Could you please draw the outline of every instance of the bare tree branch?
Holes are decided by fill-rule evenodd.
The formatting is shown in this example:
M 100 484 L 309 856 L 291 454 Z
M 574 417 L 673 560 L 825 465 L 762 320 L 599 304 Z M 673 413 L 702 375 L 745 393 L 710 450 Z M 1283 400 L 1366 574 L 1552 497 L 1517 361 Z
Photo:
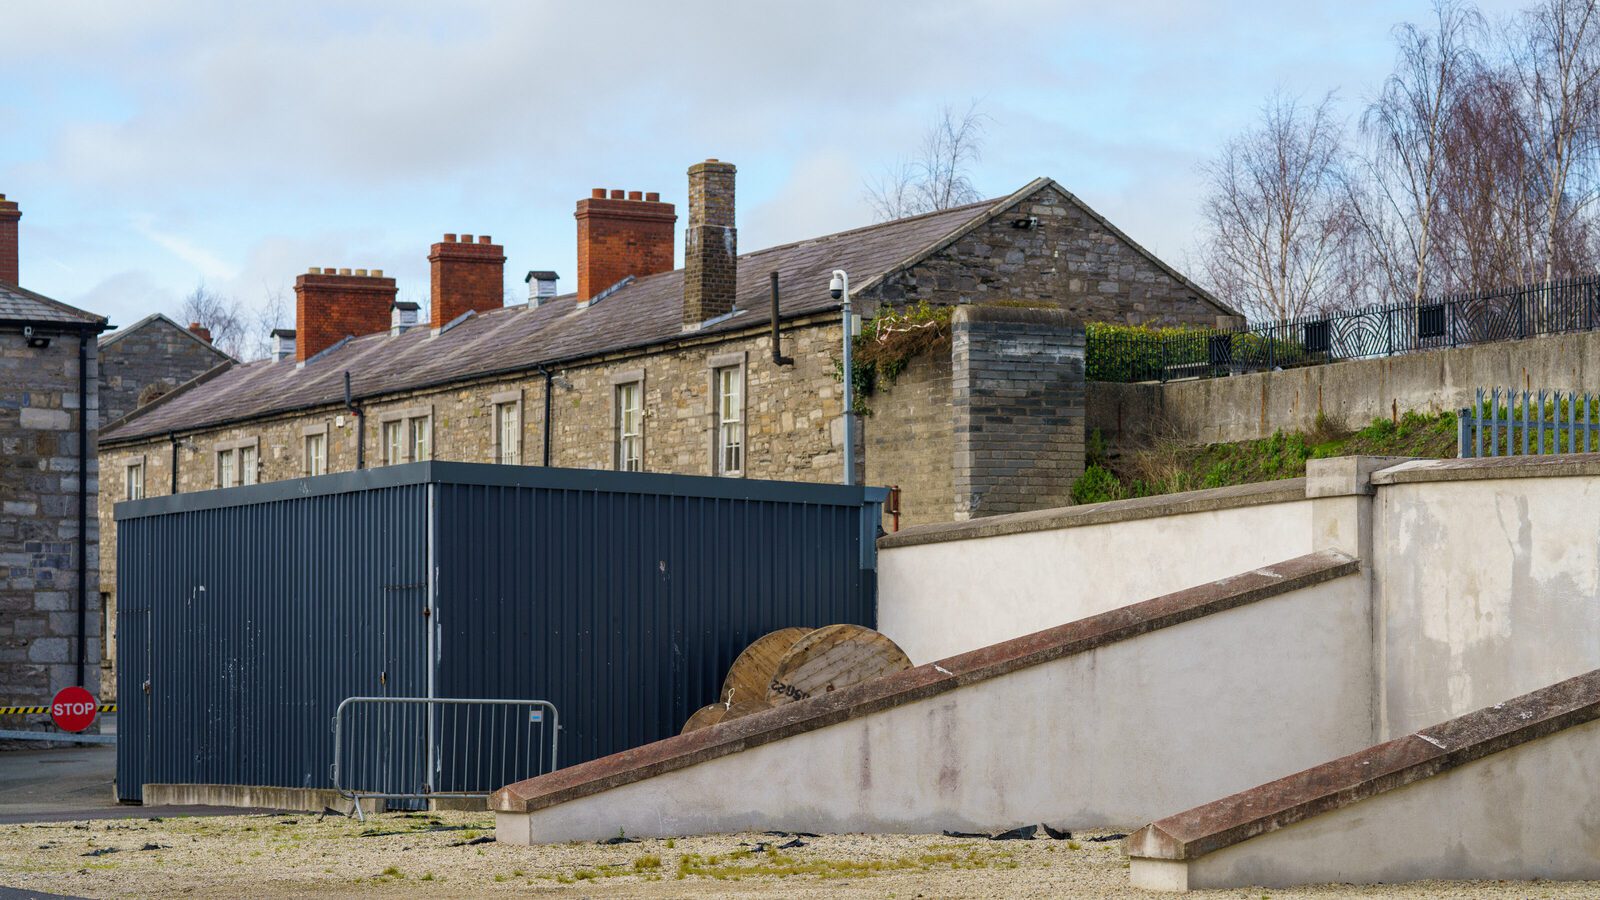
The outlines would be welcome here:
M 979 101 L 974 100 L 960 113 L 950 105 L 941 106 L 939 119 L 924 133 L 915 156 L 886 167 L 865 188 L 865 197 L 878 219 L 884 221 L 963 205 L 981 200 L 983 195 L 971 183 L 970 166 L 981 159 L 982 144 L 991 118 L 981 111 Z

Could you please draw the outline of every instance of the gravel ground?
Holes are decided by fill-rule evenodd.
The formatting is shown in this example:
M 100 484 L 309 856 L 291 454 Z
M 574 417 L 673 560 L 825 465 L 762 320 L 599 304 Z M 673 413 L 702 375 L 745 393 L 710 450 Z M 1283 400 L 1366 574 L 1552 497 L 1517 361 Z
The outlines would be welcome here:
M 1129 887 L 1120 840 L 1094 841 L 1106 832 L 1082 832 L 1069 840 L 997 841 L 922 835 L 799 836 L 804 846 L 780 847 L 796 836 L 727 835 L 604 845 L 577 843 L 529 848 L 492 843 L 492 817 L 483 813 L 446 813 L 373 816 L 366 822 L 304 814 L 0 825 L 0 885 L 88 897 L 169 896 L 199 897 L 472 896 L 538 893 L 576 897 L 852 897 L 871 898 L 1156 897 Z M 1298 890 L 1199 892 L 1193 896 L 1250 897 L 1560 898 L 1600 896 L 1600 883 L 1429 883 L 1400 886 L 1323 886 Z

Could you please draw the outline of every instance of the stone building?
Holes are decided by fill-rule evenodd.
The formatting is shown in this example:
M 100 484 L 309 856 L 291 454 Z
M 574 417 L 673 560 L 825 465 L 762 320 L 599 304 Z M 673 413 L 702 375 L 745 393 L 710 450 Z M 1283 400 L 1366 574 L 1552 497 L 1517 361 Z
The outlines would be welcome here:
M 101 425 L 115 422 L 139 406 L 154 400 L 182 384 L 222 364 L 234 361 L 231 356 L 211 344 L 210 333 L 196 322 L 185 328 L 163 314 L 155 313 L 133 324 L 104 335 L 99 340 L 100 403 Z
M 108 327 L 105 318 L 58 302 L 19 286 L 19 207 L 0 194 L 0 695 L 10 705 L 44 705 L 61 688 L 80 684 L 96 692 L 99 686 L 100 626 L 96 445 L 97 415 L 96 337 Z M 38 728 L 38 717 L 0 717 L 0 728 Z
M 905 521 L 935 521 L 1060 504 L 1083 465 L 1083 318 L 1210 325 L 1231 311 L 1117 230 L 1051 179 L 1037 179 L 1007 197 L 742 254 L 737 251 L 733 165 L 710 159 L 690 168 L 684 269 L 672 269 L 676 209 L 652 193 L 597 190 L 577 203 L 578 291 L 550 297 L 549 272 L 529 274 L 535 297 L 526 305 L 504 306 L 504 252 L 489 236 L 447 234 L 431 247 L 432 321 L 412 326 L 396 299 L 395 281 L 377 270 L 314 268 L 297 278 L 294 347 L 264 361 L 224 366 L 137 410 L 102 435 L 107 546 L 102 577 L 115 584 L 111 507 L 139 483 L 147 496 L 236 486 L 426 459 L 438 459 L 833 482 L 843 477 L 844 398 L 838 374 L 842 331 L 839 302 L 827 292 L 832 269 L 850 272 L 859 311 L 917 301 L 962 308 L 950 323 L 950 338 L 877 394 L 860 430 L 857 478 L 903 486 Z

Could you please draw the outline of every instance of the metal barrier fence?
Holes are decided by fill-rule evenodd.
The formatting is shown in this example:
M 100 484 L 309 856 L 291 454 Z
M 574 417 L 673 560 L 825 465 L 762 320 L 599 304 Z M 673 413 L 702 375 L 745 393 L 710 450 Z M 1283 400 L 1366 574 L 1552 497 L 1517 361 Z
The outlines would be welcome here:
M 556 769 L 560 727 L 556 706 L 545 700 L 520 700 L 394 697 L 349 697 L 340 703 L 333 718 L 332 783 L 342 796 L 353 801 L 359 817 L 361 799 L 483 798 L 505 785 Z
M 1592 452 L 1600 447 L 1600 403 L 1591 395 L 1542 390 L 1536 392 L 1506 390 L 1502 405 L 1502 391 L 1497 388 L 1487 392 L 1481 388 L 1476 391 L 1476 406 L 1458 412 L 1458 456 L 1464 458 Z
M 1600 275 L 1468 293 L 1445 295 L 1412 303 L 1309 315 L 1287 320 L 1254 324 L 1240 331 L 1188 329 L 1146 334 L 1090 328 L 1086 341 L 1086 363 L 1089 381 L 1127 382 L 1212 377 L 1518 339 L 1541 335 L 1595 330 L 1600 324 Z

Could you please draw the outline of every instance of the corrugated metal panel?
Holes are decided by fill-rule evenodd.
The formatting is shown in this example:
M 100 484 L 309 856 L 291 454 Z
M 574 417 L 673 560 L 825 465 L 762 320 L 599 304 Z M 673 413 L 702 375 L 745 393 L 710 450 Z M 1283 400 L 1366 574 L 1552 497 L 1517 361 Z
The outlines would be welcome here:
M 135 801 L 144 782 L 219 783 L 328 787 L 331 716 L 339 700 L 352 695 L 426 696 L 428 519 L 433 516 L 438 650 L 436 697 L 548 698 L 562 711 L 562 764 L 579 762 L 672 734 L 695 708 L 713 700 L 731 659 L 751 640 L 777 627 L 875 621 L 874 533 L 882 489 L 451 463 L 421 464 L 118 504 L 119 696 L 127 699 L 119 721 L 119 794 Z M 391 788 L 411 791 L 418 767 L 396 763 Z

